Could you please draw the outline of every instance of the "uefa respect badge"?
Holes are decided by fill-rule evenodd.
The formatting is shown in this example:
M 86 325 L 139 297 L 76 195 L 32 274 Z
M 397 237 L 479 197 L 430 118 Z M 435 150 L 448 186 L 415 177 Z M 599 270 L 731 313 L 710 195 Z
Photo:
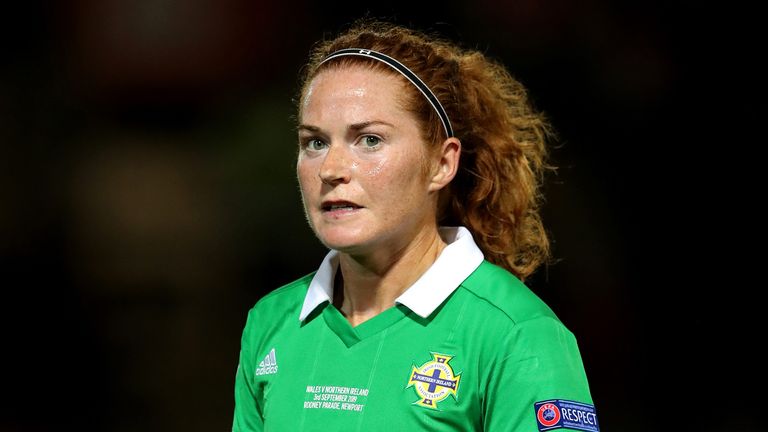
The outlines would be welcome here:
M 599 432 L 599 426 L 595 409 L 593 405 L 573 401 L 558 399 L 535 402 L 534 407 L 538 428 L 540 432 L 564 428 L 590 432 Z

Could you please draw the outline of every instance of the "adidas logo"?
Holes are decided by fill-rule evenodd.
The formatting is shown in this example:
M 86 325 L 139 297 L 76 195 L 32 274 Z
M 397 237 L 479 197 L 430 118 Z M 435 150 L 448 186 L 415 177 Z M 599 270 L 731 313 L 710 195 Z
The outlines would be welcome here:
M 268 355 L 260 362 L 258 367 L 255 372 L 255 376 L 275 374 L 278 372 L 278 366 L 276 361 L 275 350 L 276 349 L 272 348 Z

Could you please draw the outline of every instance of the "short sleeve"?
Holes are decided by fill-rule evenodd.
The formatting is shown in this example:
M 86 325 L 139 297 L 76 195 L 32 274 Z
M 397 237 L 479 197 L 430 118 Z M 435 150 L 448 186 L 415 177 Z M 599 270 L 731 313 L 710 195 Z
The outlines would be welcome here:
M 551 400 L 559 400 L 570 401 L 591 406 L 592 402 L 585 373 L 575 338 L 557 319 L 550 317 L 540 317 L 515 324 L 506 336 L 491 366 L 486 382 L 483 407 L 484 413 L 484 430 L 491 432 L 528 432 L 540 430 L 537 421 L 536 403 Z
M 261 404 L 263 393 L 261 386 L 255 385 L 253 380 L 254 364 L 252 352 L 253 341 L 251 337 L 251 327 L 255 322 L 252 311 L 249 315 L 241 340 L 241 349 L 235 381 L 235 406 L 233 424 L 232 428 L 233 432 L 243 432 L 262 431 L 264 427 Z

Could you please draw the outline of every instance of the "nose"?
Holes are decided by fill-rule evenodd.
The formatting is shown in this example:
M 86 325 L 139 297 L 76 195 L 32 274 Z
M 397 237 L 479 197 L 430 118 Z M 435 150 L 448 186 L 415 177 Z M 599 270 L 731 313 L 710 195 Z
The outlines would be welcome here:
M 350 156 L 343 145 L 331 145 L 328 149 L 325 155 L 319 172 L 319 176 L 322 182 L 329 185 L 334 185 L 347 183 L 350 181 L 351 167 L 351 160 Z

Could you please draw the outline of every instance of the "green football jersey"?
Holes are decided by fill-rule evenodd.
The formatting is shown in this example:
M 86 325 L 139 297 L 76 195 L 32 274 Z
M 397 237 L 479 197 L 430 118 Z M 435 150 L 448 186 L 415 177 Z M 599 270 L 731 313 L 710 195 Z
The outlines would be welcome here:
M 476 431 L 599 430 L 578 348 L 574 337 L 540 299 L 509 272 L 484 260 L 468 231 L 463 228 L 443 229 L 441 234 L 451 242 L 430 269 L 396 301 L 394 306 L 354 328 L 330 301 L 338 256 L 333 250 L 316 272 L 264 296 L 249 313 L 242 339 L 240 362 L 236 377 L 234 431 L 401 431 L 420 430 L 443 431 Z

